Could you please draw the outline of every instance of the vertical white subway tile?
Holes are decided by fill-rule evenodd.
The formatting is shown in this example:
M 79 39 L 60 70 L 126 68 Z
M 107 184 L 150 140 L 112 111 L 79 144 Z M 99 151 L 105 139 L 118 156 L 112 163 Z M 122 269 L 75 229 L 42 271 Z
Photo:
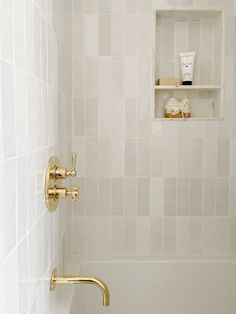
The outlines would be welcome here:
M 167 216 L 164 220 L 163 229 L 163 252 L 166 256 L 167 255 L 175 254 L 176 250 L 176 218 L 168 217 Z
M 125 135 L 131 137 L 136 136 L 137 132 L 137 100 L 135 99 L 127 99 L 125 105 Z
M 112 215 L 115 216 L 123 216 L 124 210 L 124 182 L 123 178 L 112 178 Z
M 137 212 L 137 178 L 127 177 L 125 178 L 124 191 L 124 207 L 125 215 L 128 216 L 136 216 Z
M 11 159 L 3 163 L 3 177 L 5 178 L 5 182 L 3 188 L 3 195 L 4 217 L 4 253 L 5 257 L 12 251 L 16 244 L 16 228 L 17 220 L 16 222 L 17 217 L 16 212 L 16 174 L 16 164 L 15 159 Z
M 73 104 L 73 114 L 74 114 L 73 118 L 74 128 L 74 133 L 72 133 L 76 136 L 83 136 L 85 133 L 85 107 L 84 100 L 82 99 L 74 99 Z M 86 108 L 87 110 L 87 107 Z M 87 124 L 86 125 L 87 127 Z
M 164 154 L 163 147 L 163 139 L 160 137 L 154 137 L 152 138 L 151 149 L 151 176 L 157 177 L 161 177 L 163 174 L 164 157 L 163 154 Z
M 189 243 L 189 219 L 185 217 L 178 217 L 176 221 L 176 254 L 179 255 L 187 255 L 189 251 L 190 246 Z
M 111 15 L 99 15 L 99 55 L 102 56 L 107 56 L 111 55 Z
M 150 218 L 148 217 L 138 217 L 137 220 L 137 254 L 146 255 L 150 253 Z
M 199 58 L 200 40 L 200 23 L 197 21 L 190 21 L 188 24 L 188 47 L 190 51 L 195 51 L 196 53 L 196 57 Z
M 228 214 L 229 196 L 229 181 L 228 179 L 218 178 L 216 182 L 216 215 L 219 216 L 223 216 L 221 215 L 227 216 Z
M 126 217 L 125 220 L 125 252 L 128 253 L 136 253 L 136 246 L 137 248 L 136 241 L 137 228 L 136 225 L 136 217 Z
M 99 59 L 98 66 L 98 96 L 101 97 L 111 97 L 112 95 L 112 61 L 110 57 L 103 57 Z
M 138 29 L 138 15 L 134 14 L 130 15 L 126 15 L 126 56 L 136 56 L 138 53 L 138 34 L 139 36 Z
M 107 138 L 102 138 L 98 140 L 98 172 L 99 176 L 102 176 L 107 177 L 111 176 L 111 165 L 112 149 L 111 140 Z
M 103 99 L 99 99 L 98 108 L 99 115 L 98 120 L 98 132 L 99 136 L 104 137 L 110 137 L 112 133 L 112 106 L 111 99 L 109 98 L 101 98 Z
M 163 179 L 161 178 L 151 178 L 150 181 L 150 215 L 153 217 L 157 216 L 162 217 L 164 214 L 164 188 Z
M 150 244 L 150 250 L 151 254 L 156 254 L 160 255 L 162 253 L 163 241 L 163 220 L 162 218 L 152 217 L 152 218 L 150 221 L 150 239 L 151 237 Z
M 87 98 L 97 98 L 98 94 L 98 69 L 97 58 L 86 58 L 85 63 L 85 94 Z
M 202 177 L 203 169 L 203 144 L 202 140 L 193 139 L 191 143 L 191 177 L 194 178 L 200 178 Z
M 127 57 L 125 60 L 125 96 L 128 98 L 133 98 L 137 97 L 138 89 L 138 59 L 134 57 Z
M 202 216 L 202 179 L 191 179 L 190 182 L 190 215 L 193 216 Z
M 177 172 L 177 161 L 176 157 L 177 151 L 177 141 L 175 140 L 164 139 L 164 153 L 163 158 L 164 166 L 163 171 L 164 169 L 164 176 L 167 177 L 175 177 Z
M 230 233 L 230 241 L 229 239 L 230 243 L 230 252 L 231 254 L 235 254 L 236 250 L 236 245 L 234 239 L 235 241 L 236 229 L 236 220 L 234 217 L 232 220 L 231 218 L 229 223 Z
M 28 163 L 27 158 L 24 156 L 18 159 L 17 160 L 17 185 L 16 190 L 17 194 L 17 240 L 20 241 L 26 233 L 27 229 L 27 217 L 28 213 L 27 202 L 27 195 L 29 186 L 28 185 Z
M 85 218 L 83 217 L 74 217 L 73 226 L 73 252 L 82 254 L 84 253 L 85 239 L 84 240 L 85 234 Z
M 176 216 L 176 179 L 168 178 L 167 177 L 164 181 L 164 215 L 167 216 Z
M 190 176 L 191 158 L 191 142 L 188 140 L 179 140 L 177 145 L 178 147 L 178 152 L 177 169 L 177 173 L 178 177 L 182 177 L 187 178 Z
M 138 178 L 138 216 L 149 216 L 150 214 L 150 191 L 150 182 L 149 178 L 142 177 L 144 178 Z
M 112 222 L 112 252 L 115 254 L 120 254 L 124 253 L 125 242 L 124 225 L 124 221 L 123 217 L 113 217 Z
M 86 114 L 86 118 L 85 122 L 86 128 L 86 136 L 90 137 L 94 137 L 98 135 L 98 104 L 96 99 L 86 99 L 85 107 L 87 108 L 85 110 Z M 77 122 L 78 124 L 80 123 L 78 122 Z
M 84 96 L 85 81 L 84 78 L 85 73 L 84 58 L 80 58 L 75 57 L 77 58 L 73 58 L 73 95 L 75 98 L 79 98 Z
M 230 149 L 229 140 L 227 139 L 219 139 L 218 142 L 217 161 L 217 165 L 218 173 L 217 173 L 219 177 L 225 177 L 229 175 L 229 155 Z
M 189 254 L 196 255 L 200 255 L 202 252 L 202 218 L 198 217 L 191 217 L 189 221 L 189 246 L 190 244 L 189 250 Z
M 126 176 L 136 176 L 137 174 L 137 141 L 136 139 L 128 138 L 125 141 L 125 172 Z
M 97 178 L 93 177 L 89 177 L 91 178 L 86 178 L 86 214 L 89 215 L 96 215 L 98 212 L 98 182 Z
M 125 15 L 123 14 L 113 14 L 111 18 L 111 50 L 112 56 L 124 56 L 125 50 Z
M 189 198 L 190 194 L 190 180 L 187 178 L 181 178 L 177 179 L 177 193 L 176 191 L 177 197 L 176 195 L 177 201 L 177 216 L 188 216 L 189 214 L 189 210 L 190 202 Z
M 200 43 L 201 41 L 200 50 L 200 59 L 208 61 L 206 60 L 212 61 L 213 55 L 213 34 L 212 23 L 213 22 L 205 20 L 207 21 L 202 21 L 200 25 L 200 32 L 201 36 Z
M 139 17 L 139 55 L 142 56 L 151 56 L 152 43 L 150 33 L 151 35 L 152 29 L 152 15 L 150 14 L 140 14 Z M 144 4 L 144 2 L 148 4 L 149 0 L 141 0 Z
M 211 179 L 204 179 L 203 182 L 203 215 L 206 216 L 213 216 L 215 215 L 216 203 L 216 184 L 215 179 L 209 178 Z
M 73 56 L 83 56 L 85 51 L 84 52 L 85 46 L 85 20 L 83 15 L 81 14 L 77 14 L 79 15 L 72 15 L 72 29 L 73 35 L 72 40 Z
M 120 57 L 114 57 L 116 58 L 112 58 L 112 96 L 115 97 L 124 97 L 124 59 Z
M 25 20 L 24 9 L 24 4 L 18 1 L 14 1 L 14 47 L 15 63 L 21 67 L 25 67 L 25 44 L 24 25 Z M 3 29 L 4 32 L 9 30 L 10 29 L 6 30 Z
M 28 280 L 27 265 L 28 259 L 27 255 L 28 255 L 27 241 L 26 239 L 19 245 L 17 255 L 18 261 L 17 259 L 18 267 L 18 299 L 19 313 L 26 313 L 28 309 Z
M 230 185 L 229 190 L 230 188 L 229 193 L 229 215 L 232 216 L 236 216 L 236 178 L 234 177 L 235 178 L 231 178 L 229 183 Z
M 95 138 L 89 138 L 86 143 L 86 172 L 87 176 L 96 176 L 98 171 L 98 140 Z
M 13 7 L 14 1 L 12 0 L 2 0 L 2 8 L 0 18 L 1 24 L 1 56 L 4 58 L 8 59 L 9 61 L 13 61 L 13 39 L 14 29 L 13 25 L 14 17 L 14 12 Z
M 139 65 L 139 91 L 140 105 L 141 105 L 139 109 L 140 111 L 140 117 L 146 118 L 150 117 L 150 109 L 147 105 L 147 107 L 143 106 L 142 105 L 144 101 L 148 104 L 147 100 L 152 98 L 152 92 L 151 88 L 152 84 L 152 74 L 151 59 L 146 57 L 142 57 L 144 58 L 140 58 Z
M 232 57 L 226 57 L 225 66 L 225 80 L 227 83 L 225 87 L 225 96 L 226 94 L 228 98 L 233 97 L 234 93 L 234 58 Z
M 28 123 L 27 122 L 27 106 L 26 102 L 27 92 L 27 81 L 26 77 L 24 73 L 18 70 L 16 70 L 15 75 L 15 79 L 16 107 L 15 105 L 16 113 L 16 121 L 15 125 L 16 129 L 16 148 L 17 154 L 21 154 L 26 152 L 27 150 L 28 139 L 27 128 Z
M 125 168 L 125 143 L 123 138 L 113 138 L 112 141 L 112 157 L 111 162 L 112 166 L 112 176 L 115 177 L 120 177 L 124 176 Z
M 18 312 L 17 287 L 17 254 L 16 250 L 15 250 L 4 264 L 4 274 L 5 290 L 4 288 L 6 303 L 6 314 L 16 313 Z
M 15 128 L 15 109 L 14 94 L 12 91 L 14 90 L 14 86 L 13 67 L 7 63 L 2 61 L 0 64 L 1 76 L 1 101 L 2 105 L 1 107 L 3 120 L 2 118 L 3 145 L 3 153 L 5 158 L 11 157 L 15 155 L 16 151 Z
M 124 100 L 121 98 L 114 98 L 111 100 L 112 104 L 112 136 L 115 137 L 119 137 L 124 136 L 125 130 L 124 132 L 125 126 L 124 128 L 125 120 L 125 111 Z
M 112 205 L 112 182 L 110 178 L 99 178 L 98 195 L 98 200 L 99 214 L 102 215 L 111 215 Z
M 150 174 L 150 140 L 145 138 L 140 138 L 138 144 L 138 175 L 141 176 L 149 176 Z
M 216 177 L 217 173 L 217 157 L 216 159 L 217 153 L 217 143 L 216 139 L 214 139 L 206 138 L 205 140 L 204 138 L 203 155 L 203 174 L 205 178 L 210 177 Z
M 175 27 L 174 22 L 170 21 L 169 23 L 169 21 L 165 23 L 165 28 L 164 26 L 161 30 L 161 36 L 163 36 L 159 39 L 162 40 L 163 44 L 160 48 L 160 60 L 165 61 L 169 60 L 167 61 L 173 60 L 174 56 L 174 36 L 175 32 L 174 31 Z

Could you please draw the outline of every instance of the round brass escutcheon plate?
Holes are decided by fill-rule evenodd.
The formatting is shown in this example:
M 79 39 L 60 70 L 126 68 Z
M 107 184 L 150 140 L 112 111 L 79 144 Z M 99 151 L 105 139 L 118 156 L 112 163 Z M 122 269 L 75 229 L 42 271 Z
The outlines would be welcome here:
M 53 269 L 51 276 L 50 283 L 50 291 L 54 291 L 56 288 L 56 284 L 55 280 L 57 276 L 57 269 Z
M 58 197 L 57 199 L 48 195 L 50 194 L 48 193 L 49 189 L 54 188 L 56 182 L 54 179 L 50 178 L 50 172 L 57 167 L 59 167 L 59 160 L 56 156 L 50 158 L 46 172 L 45 177 L 45 199 L 46 205 L 48 209 L 50 212 L 55 211 L 58 206 L 59 201 Z

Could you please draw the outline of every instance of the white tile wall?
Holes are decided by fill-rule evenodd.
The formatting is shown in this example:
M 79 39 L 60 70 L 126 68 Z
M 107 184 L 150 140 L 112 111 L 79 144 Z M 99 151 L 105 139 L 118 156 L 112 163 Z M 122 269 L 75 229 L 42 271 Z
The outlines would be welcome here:
M 67 0 L 0 0 L 0 7 L 0 147 L 0 279 L 0 312 L 6 314 L 45 314 L 54 313 L 54 300 L 57 296 L 49 293 L 48 277 L 53 267 L 64 268 L 71 254 L 71 240 L 70 236 L 71 222 L 71 203 L 66 201 L 56 213 L 50 214 L 45 208 L 43 192 L 44 175 L 49 157 L 54 154 L 59 155 L 65 165 L 70 164 L 71 160 L 71 89 L 71 3 Z
M 81 254 L 160 255 L 235 255 L 235 236 L 236 230 L 235 207 L 235 159 L 236 155 L 235 134 L 236 105 L 235 90 L 236 79 L 234 72 L 236 62 L 235 19 L 236 2 L 232 0 L 223 1 L 190 0 L 135 0 L 93 1 L 73 0 L 73 87 L 73 114 L 74 126 L 73 147 L 80 155 L 80 181 L 83 186 L 81 193 L 82 204 L 74 206 L 74 238 L 73 251 Z M 167 5 L 201 7 L 224 6 L 226 16 L 226 25 L 225 122 L 153 122 L 152 84 L 152 51 L 153 9 Z M 209 48 L 212 29 L 208 33 L 207 21 L 201 25 L 207 46 L 200 53 L 208 56 L 207 60 L 211 62 L 212 52 Z M 199 24 L 189 24 L 191 33 L 199 37 Z M 181 21 L 176 21 L 176 25 L 169 24 L 169 29 L 185 27 Z M 163 47 L 160 52 L 165 60 L 171 48 Z M 195 50 L 196 39 L 189 38 L 189 45 Z M 183 50 L 178 44 L 174 49 Z M 173 44 L 171 40 L 166 44 Z

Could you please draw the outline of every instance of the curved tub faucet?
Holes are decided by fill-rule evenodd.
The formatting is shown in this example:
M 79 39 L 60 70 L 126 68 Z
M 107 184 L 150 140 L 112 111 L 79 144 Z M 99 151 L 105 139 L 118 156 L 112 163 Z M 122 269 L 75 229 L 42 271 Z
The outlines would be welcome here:
M 50 291 L 54 291 L 56 287 L 57 284 L 90 284 L 99 287 L 102 293 L 103 299 L 103 306 L 109 306 L 110 304 L 110 294 L 108 286 L 100 279 L 98 277 L 90 276 L 59 276 L 57 275 L 57 271 L 58 270 L 54 269 L 51 276 L 50 285 Z

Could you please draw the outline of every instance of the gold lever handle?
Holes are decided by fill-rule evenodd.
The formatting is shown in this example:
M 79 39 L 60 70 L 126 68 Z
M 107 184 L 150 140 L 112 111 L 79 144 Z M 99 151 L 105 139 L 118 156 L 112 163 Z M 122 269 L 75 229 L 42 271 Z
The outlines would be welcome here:
M 50 170 L 50 179 L 57 180 L 61 179 L 65 179 L 69 176 L 74 177 L 77 175 L 76 166 L 77 168 L 77 153 L 73 152 L 72 155 L 72 168 L 71 170 L 67 170 L 67 168 L 59 166 L 58 164 L 56 165 L 51 169 Z
M 72 155 L 72 169 L 71 171 L 67 171 L 66 174 L 68 176 L 70 176 L 75 177 L 77 174 L 76 170 L 77 164 L 77 153 L 73 152 Z

